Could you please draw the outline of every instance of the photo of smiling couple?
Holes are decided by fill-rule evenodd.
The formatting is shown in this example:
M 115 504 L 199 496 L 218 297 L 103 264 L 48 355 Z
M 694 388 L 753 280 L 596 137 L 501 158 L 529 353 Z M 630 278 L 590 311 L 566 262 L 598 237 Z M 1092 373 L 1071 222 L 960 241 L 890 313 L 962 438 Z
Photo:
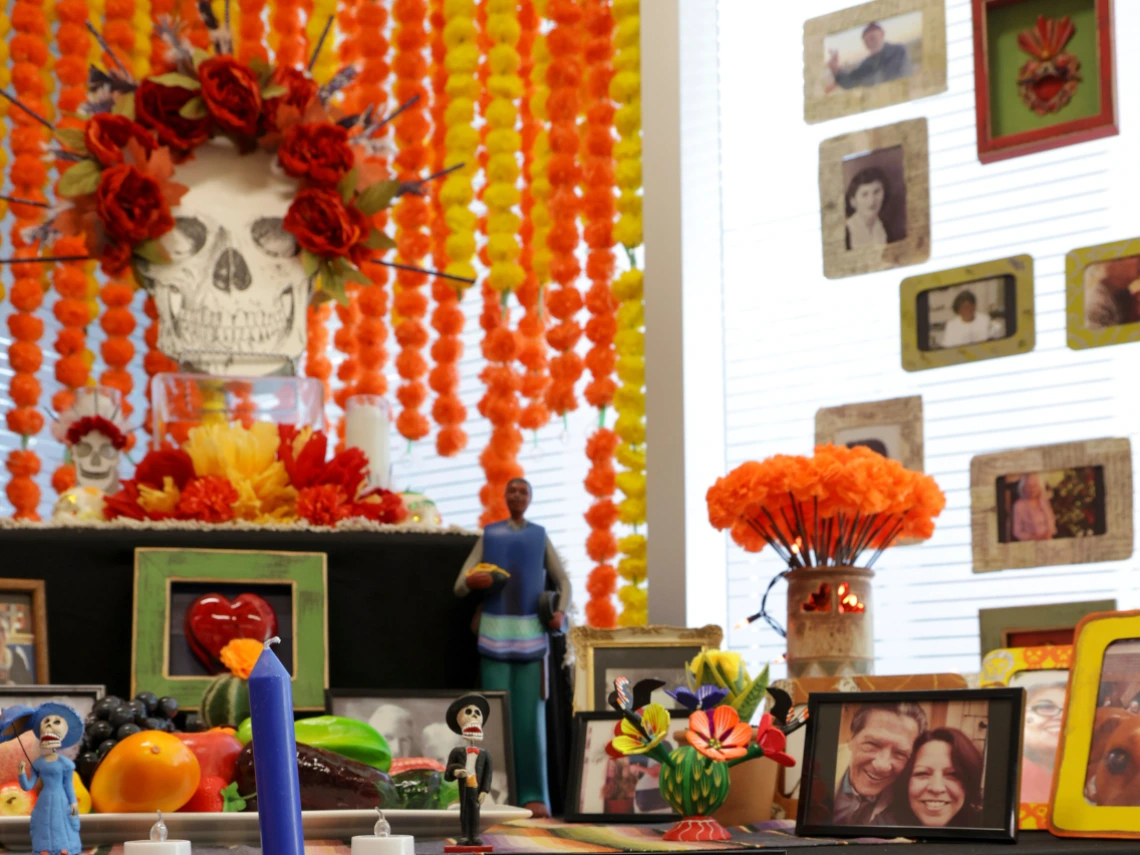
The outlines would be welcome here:
M 985 737 L 988 723 L 987 702 L 886 703 L 844 704 L 840 729 L 834 792 L 829 822 L 836 826 L 951 827 L 979 827 L 984 785 Z

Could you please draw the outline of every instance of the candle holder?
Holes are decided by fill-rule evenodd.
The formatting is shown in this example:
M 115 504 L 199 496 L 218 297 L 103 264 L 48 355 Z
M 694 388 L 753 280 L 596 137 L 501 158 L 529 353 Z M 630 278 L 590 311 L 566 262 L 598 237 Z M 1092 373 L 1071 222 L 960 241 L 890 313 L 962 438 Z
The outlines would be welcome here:
M 124 846 L 124 855 L 191 855 L 192 849 L 190 841 L 177 839 L 173 840 L 168 839 L 168 829 L 162 817 L 162 812 L 158 810 L 156 823 L 151 827 L 148 840 L 142 841 L 127 841 Z
M 378 816 L 373 835 L 360 835 L 352 837 L 351 846 L 351 855 L 415 855 L 415 846 L 414 837 L 409 835 L 392 835 L 390 825 L 385 818 L 381 809 L 376 807 Z
M 378 488 L 389 489 L 390 481 L 390 408 L 388 403 L 381 395 L 360 394 L 348 397 L 345 404 L 345 446 L 361 449 L 369 459 L 369 473 L 367 486 L 372 489 Z

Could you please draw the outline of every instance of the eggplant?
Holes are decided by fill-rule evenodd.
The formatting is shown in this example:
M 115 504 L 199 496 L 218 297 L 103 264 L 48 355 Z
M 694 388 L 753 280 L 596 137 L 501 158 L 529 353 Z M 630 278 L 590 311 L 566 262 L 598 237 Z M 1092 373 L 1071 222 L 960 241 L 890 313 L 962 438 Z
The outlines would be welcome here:
M 297 742 L 298 767 L 302 810 L 353 810 L 397 807 L 401 800 L 388 775 L 370 766 L 328 751 Z M 238 793 L 256 793 L 256 780 L 253 742 L 244 747 L 238 758 L 236 777 Z M 256 797 L 248 799 L 246 810 L 257 811 Z

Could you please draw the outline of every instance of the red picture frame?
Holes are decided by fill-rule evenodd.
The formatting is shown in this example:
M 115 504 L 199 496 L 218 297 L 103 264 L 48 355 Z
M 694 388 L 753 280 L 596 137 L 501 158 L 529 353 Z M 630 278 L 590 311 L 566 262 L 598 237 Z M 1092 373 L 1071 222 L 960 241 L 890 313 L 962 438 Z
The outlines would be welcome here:
M 1097 25 L 1097 56 L 1096 70 L 1100 86 L 1100 107 L 1097 114 L 1039 129 L 995 137 L 991 131 L 989 49 L 989 35 L 987 31 L 987 11 L 991 8 L 1019 3 L 1032 3 L 1034 0 L 972 0 L 976 109 L 977 147 L 979 160 L 985 164 L 1116 135 L 1119 131 L 1116 103 L 1112 0 L 1094 0 Z

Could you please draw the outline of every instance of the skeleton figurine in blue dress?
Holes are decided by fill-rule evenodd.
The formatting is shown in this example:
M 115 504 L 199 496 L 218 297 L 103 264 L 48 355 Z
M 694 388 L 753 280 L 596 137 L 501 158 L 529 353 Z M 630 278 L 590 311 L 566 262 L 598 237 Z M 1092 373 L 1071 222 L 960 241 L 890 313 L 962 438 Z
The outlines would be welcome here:
M 31 814 L 30 831 L 34 855 L 79 855 L 82 849 L 79 833 L 80 824 L 77 800 L 73 784 L 74 762 L 59 754 L 60 750 L 78 743 L 83 736 L 83 722 L 75 710 L 63 704 L 45 703 L 36 708 L 31 718 L 31 729 L 39 736 L 41 756 L 31 763 L 32 775 L 27 775 L 27 762 L 19 763 L 19 784 L 27 792 L 41 780 L 43 785 Z

